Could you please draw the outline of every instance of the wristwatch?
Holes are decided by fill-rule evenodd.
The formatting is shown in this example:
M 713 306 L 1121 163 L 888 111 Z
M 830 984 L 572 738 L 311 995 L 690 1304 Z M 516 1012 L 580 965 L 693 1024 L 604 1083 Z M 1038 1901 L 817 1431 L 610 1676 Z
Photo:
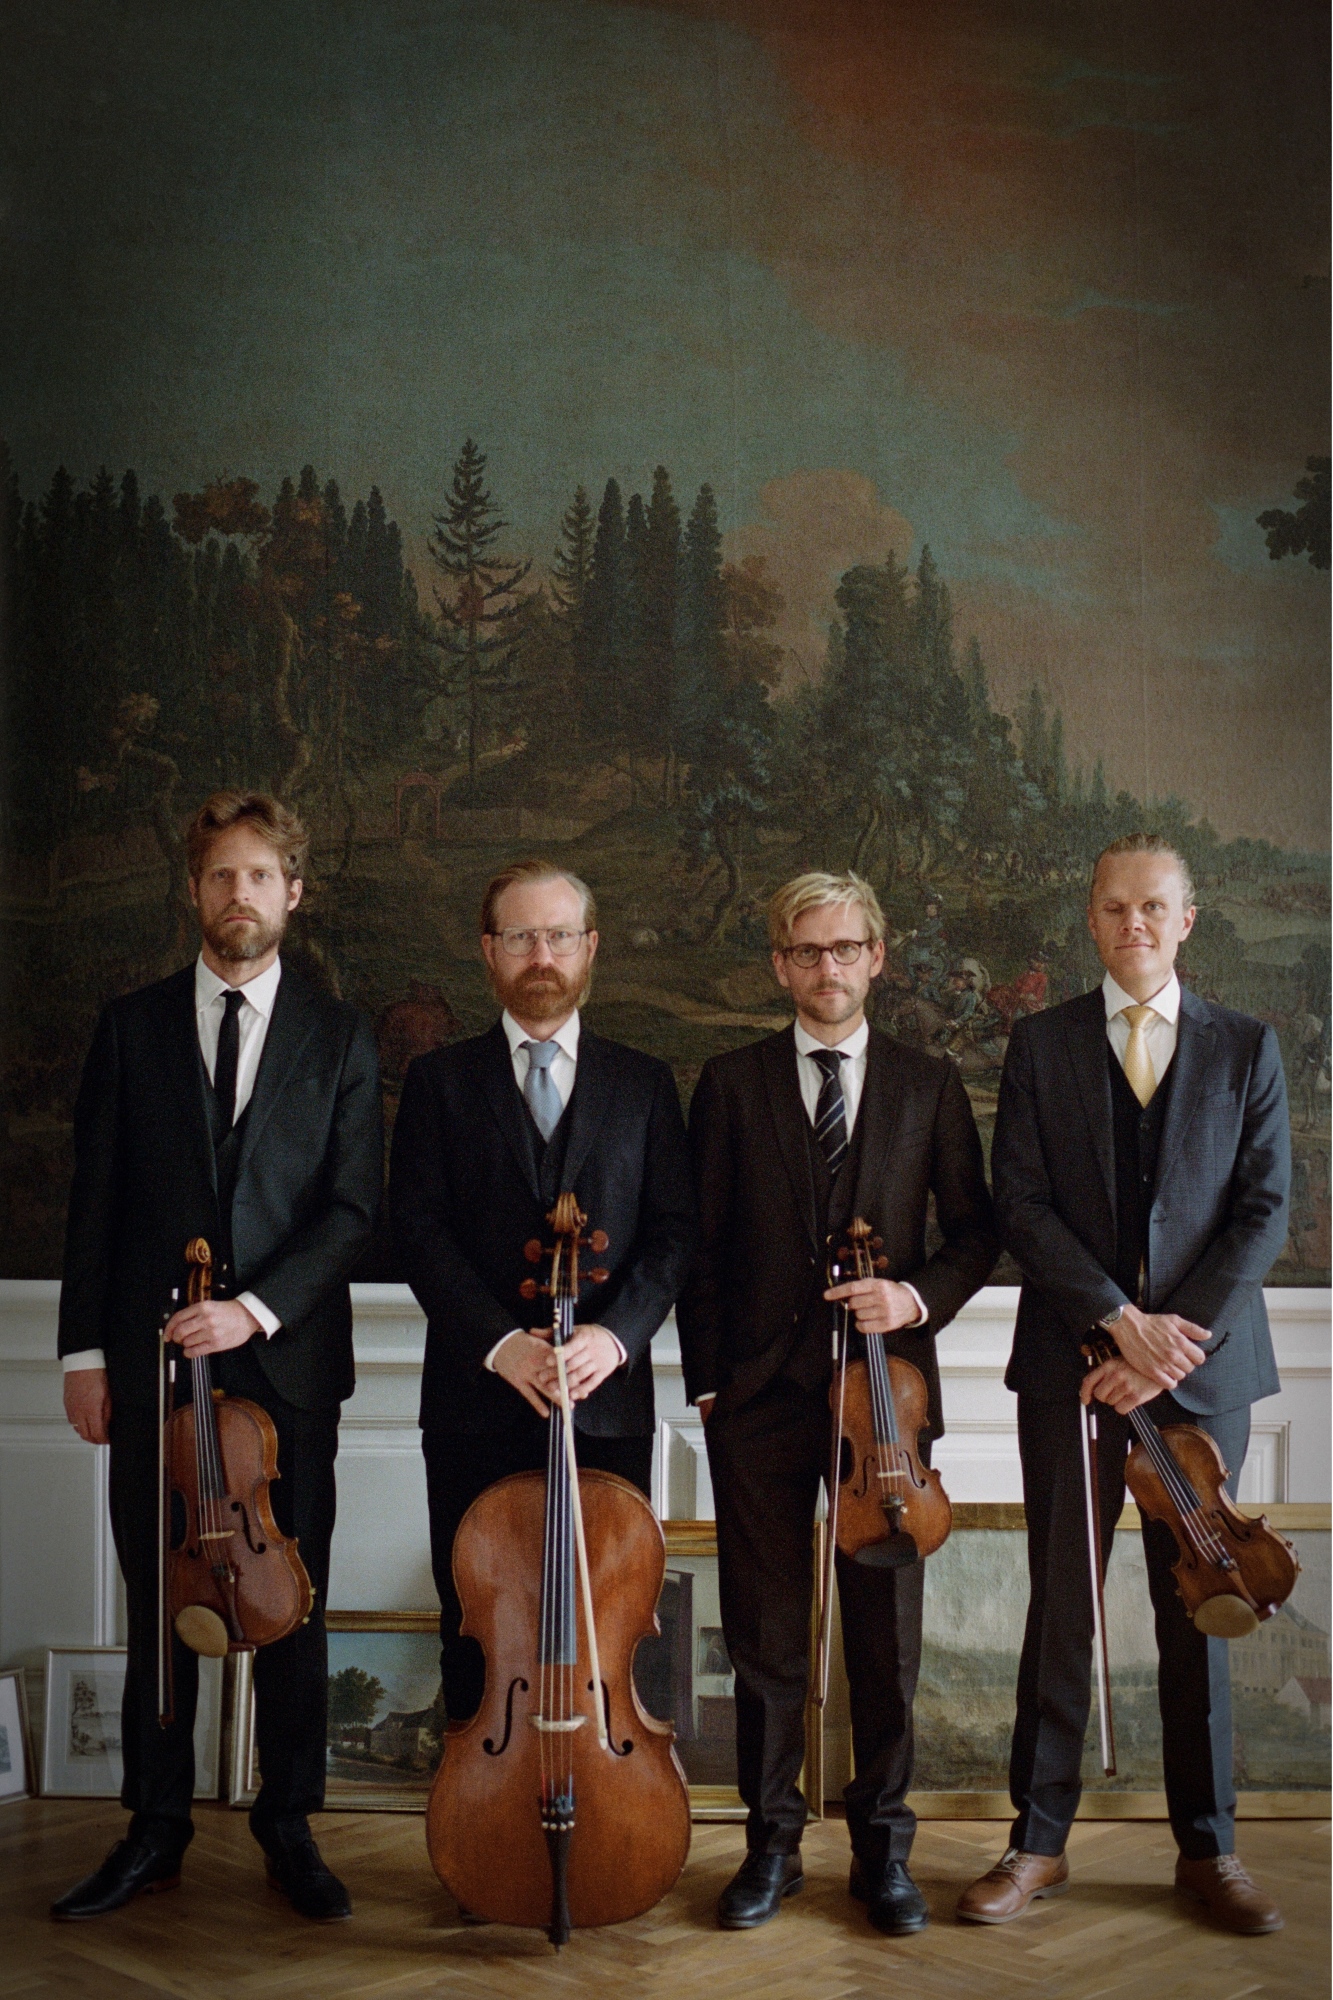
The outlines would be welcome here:
M 1110 1331 L 1117 1325 L 1124 1313 L 1124 1304 L 1119 1304 L 1099 1319 L 1098 1324 L 1103 1330 Z

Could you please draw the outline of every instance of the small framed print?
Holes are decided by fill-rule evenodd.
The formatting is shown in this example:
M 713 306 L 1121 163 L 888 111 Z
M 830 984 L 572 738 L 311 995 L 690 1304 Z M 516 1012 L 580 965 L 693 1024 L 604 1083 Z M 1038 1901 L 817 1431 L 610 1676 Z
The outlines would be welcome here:
M 50 1648 L 47 1653 L 41 1789 L 45 1796 L 119 1797 L 123 1777 L 121 1714 L 127 1655 L 123 1647 Z M 194 1735 L 196 1797 L 218 1797 L 222 1698 L 222 1662 L 201 1658 Z
M 33 1796 L 36 1789 L 32 1757 L 23 1669 L 11 1669 L 0 1672 L 0 1803 Z

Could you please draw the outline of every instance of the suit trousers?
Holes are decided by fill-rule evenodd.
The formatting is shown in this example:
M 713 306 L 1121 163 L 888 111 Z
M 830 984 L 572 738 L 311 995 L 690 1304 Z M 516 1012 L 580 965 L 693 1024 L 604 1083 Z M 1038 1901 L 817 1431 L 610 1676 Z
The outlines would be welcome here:
M 462 1610 L 453 1579 L 452 1554 L 455 1535 L 468 1508 L 491 1484 L 514 1473 L 547 1469 L 548 1428 L 537 1419 L 530 1428 L 497 1436 L 427 1430 L 421 1436 L 426 1469 L 433 1575 L 440 1602 L 441 1673 L 446 1716 L 450 1722 L 461 1722 L 473 1716 L 481 1704 L 485 1681 L 485 1659 L 478 1641 L 460 1632 Z M 618 1474 L 648 1496 L 654 1440 L 652 1436 L 596 1437 L 575 1429 L 576 1458 L 580 1467 Z
M 211 1357 L 214 1384 L 262 1405 L 276 1425 L 279 1475 L 269 1490 L 278 1529 L 296 1539 L 316 1595 L 310 1619 L 285 1638 L 256 1651 L 253 1668 L 256 1739 L 262 1786 L 249 1818 L 258 1835 L 273 1826 L 297 1827 L 324 1802 L 328 1668 L 324 1612 L 336 1498 L 334 1466 L 338 1439 L 338 1406 L 313 1412 L 296 1409 L 277 1394 L 246 1347 Z M 127 1666 L 122 1713 L 124 1772 L 121 1802 L 134 1814 L 134 1831 L 149 1830 L 182 1849 L 190 1840 L 194 1778 L 193 1730 L 197 1697 L 198 1657 L 172 1634 L 175 1721 L 165 1728 L 158 1722 L 157 1625 L 158 1440 L 156 1410 L 114 1403 L 111 1424 L 110 1507 L 114 1539 L 126 1586 L 128 1625 Z
M 819 1486 L 829 1467 L 830 1419 L 827 1387 L 806 1388 L 780 1375 L 737 1411 L 711 1415 L 705 1432 L 715 1499 L 722 1622 L 735 1679 L 739 1790 L 747 1806 L 747 1848 L 786 1854 L 798 1848 L 808 1810 L 798 1782 L 805 1751 L 805 1711 L 809 1688 L 814 1525 Z M 913 1768 L 913 1703 L 920 1663 L 924 1564 L 876 1570 L 837 1556 L 836 1569 L 850 1700 L 855 1776 L 844 1792 L 852 1848 L 872 1868 L 886 1859 L 907 1860 L 917 1821 L 905 1801 Z
M 1041 1398 L 1019 1394 L 1018 1425 L 1028 1532 L 1030 1599 L 1020 1664 L 1009 1788 L 1016 1813 L 1012 1845 L 1047 1857 L 1062 1854 L 1081 1794 L 1081 1769 L 1090 1710 L 1093 1635 L 1079 1406 L 1075 1397 Z M 1180 1552 L 1167 1526 L 1144 1518 L 1142 1532 L 1159 1656 L 1158 1689 L 1168 1814 L 1181 1853 L 1188 1859 L 1207 1859 L 1234 1851 L 1231 1696 L 1227 1642 L 1200 1634 L 1184 1610 L 1171 1569 Z M 1108 1563 L 1124 1498 L 1124 1464 L 1133 1436 L 1127 1419 L 1098 1404 L 1098 1482 L 1103 1555 Z M 1190 1415 L 1165 1393 L 1145 1407 L 1158 1424 L 1194 1423 L 1215 1439 L 1230 1474 L 1226 1485 L 1233 1498 L 1249 1438 L 1249 1407 L 1213 1415 Z

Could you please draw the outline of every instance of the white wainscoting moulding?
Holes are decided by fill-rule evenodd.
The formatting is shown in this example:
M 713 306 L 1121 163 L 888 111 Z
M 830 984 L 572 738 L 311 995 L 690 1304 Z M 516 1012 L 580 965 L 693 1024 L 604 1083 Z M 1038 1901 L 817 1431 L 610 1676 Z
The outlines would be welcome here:
M 107 1513 L 107 1451 L 82 1445 L 64 1421 L 55 1340 L 59 1287 L 54 1281 L 0 1281 L 0 1665 L 40 1666 L 50 1645 L 115 1645 L 124 1641 L 123 1598 Z M 344 1409 L 338 1466 L 339 1512 L 333 1547 L 330 1601 L 335 1608 L 389 1610 L 425 1608 L 433 1604 L 424 1478 L 416 1418 L 425 1333 L 424 1317 L 403 1285 L 354 1287 L 358 1389 Z M 1284 1388 L 1257 1407 L 1240 1493 L 1247 1500 L 1321 1501 L 1330 1498 L 1330 1292 L 1311 1288 L 1266 1294 Z M 950 1493 L 959 1502 L 1021 1499 L 1013 1398 L 1002 1386 L 1017 1298 L 1016 1288 L 986 1287 L 939 1339 L 947 1432 L 935 1455 Z M 668 1319 L 653 1347 L 659 1422 L 653 1492 L 658 1511 L 671 1518 L 711 1518 L 713 1510 L 702 1423 L 686 1403 L 674 1322 Z

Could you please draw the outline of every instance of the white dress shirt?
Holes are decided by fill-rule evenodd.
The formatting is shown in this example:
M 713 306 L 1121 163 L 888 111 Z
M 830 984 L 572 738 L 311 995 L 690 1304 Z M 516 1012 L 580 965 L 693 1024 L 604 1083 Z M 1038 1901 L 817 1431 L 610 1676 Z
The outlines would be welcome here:
M 1161 1083 L 1176 1050 L 1181 994 L 1179 981 L 1173 970 L 1165 985 L 1145 1003 L 1151 1011 L 1143 1024 L 1143 1031 L 1156 1082 Z M 1108 1038 L 1118 1061 L 1123 1069 L 1131 1029 L 1123 1010 L 1137 1004 L 1132 996 L 1124 991 L 1108 971 L 1102 983 Z
M 237 1012 L 238 1056 L 234 1117 L 239 1118 L 251 1098 L 282 972 L 280 957 L 269 969 L 235 990 L 207 967 L 201 954 L 196 962 L 195 975 L 196 1028 L 201 1055 L 211 1085 L 215 1070 L 219 1037 L 228 991 L 239 990 L 244 1003 Z M 250 1311 L 269 1339 L 282 1325 L 277 1316 L 252 1293 L 244 1292 L 236 1300 Z M 61 1365 L 64 1373 L 105 1367 L 104 1351 L 96 1348 L 65 1356 Z
M 579 1011 L 575 1010 L 552 1038 L 558 1049 L 549 1066 L 549 1074 L 560 1098 L 562 1109 L 567 1108 L 576 1081 L 580 1023 Z M 515 1082 L 522 1096 L 530 1064 L 527 1042 L 533 1038 L 506 1009 L 500 1018 L 509 1045 Z M 523 1328 L 514 1328 L 492 1347 L 485 1357 L 483 1366 L 488 1370 L 495 1372 L 495 1359 L 504 1343 L 515 1334 L 527 1331 Z M 612 1334 L 622 1366 L 627 1357 L 623 1344 Z

